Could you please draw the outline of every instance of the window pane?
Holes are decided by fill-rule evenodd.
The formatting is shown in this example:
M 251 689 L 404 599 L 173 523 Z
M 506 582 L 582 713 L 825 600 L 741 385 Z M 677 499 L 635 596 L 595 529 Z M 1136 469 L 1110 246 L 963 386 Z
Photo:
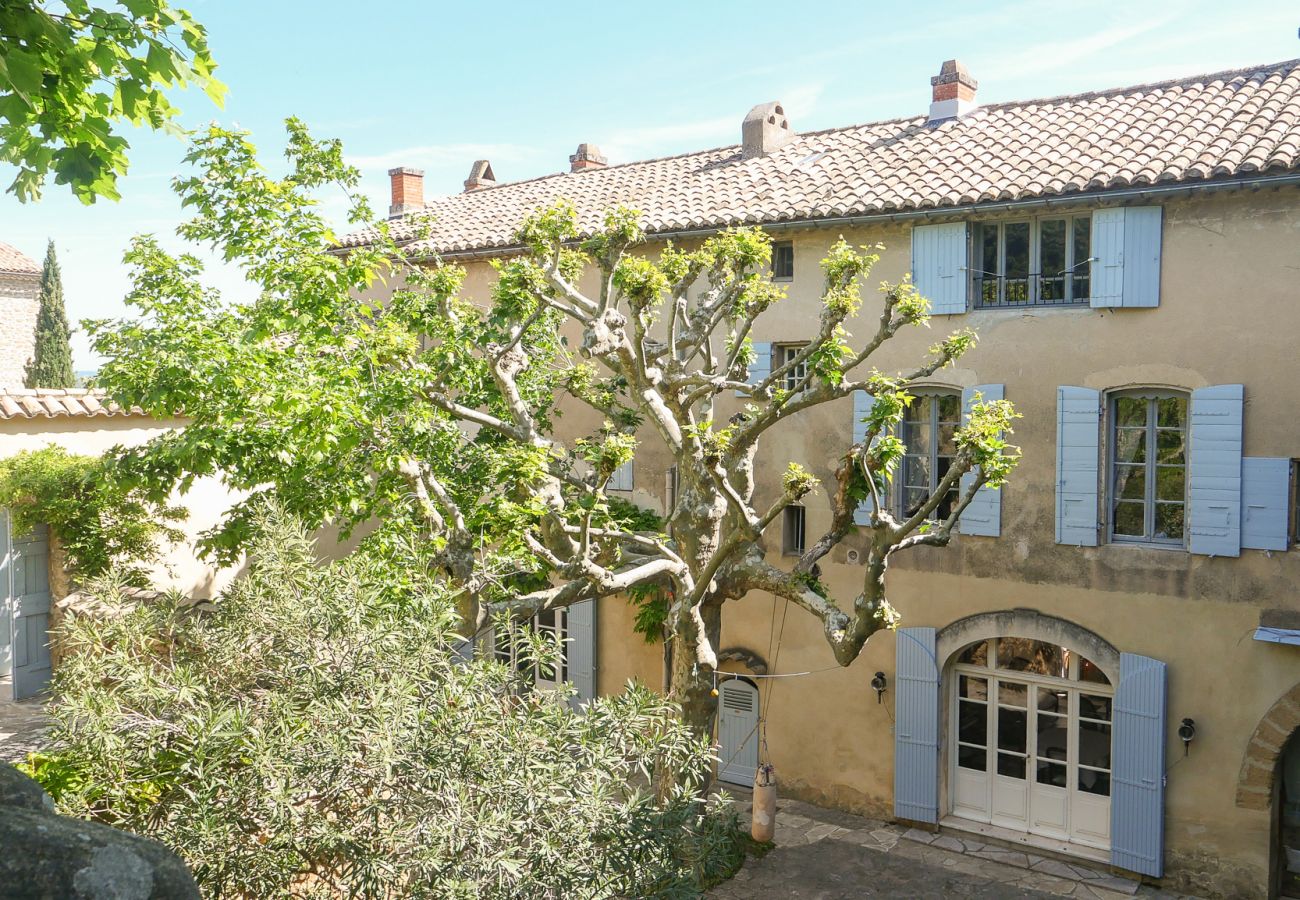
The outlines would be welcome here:
M 1143 537 L 1145 533 L 1145 504 L 1138 502 L 1122 501 L 1115 503 L 1113 528 L 1116 535 Z
M 1184 502 L 1185 497 L 1185 469 L 1181 466 L 1158 466 L 1156 470 L 1156 499 L 1166 501 Z
M 939 395 L 936 399 L 938 406 L 938 418 L 941 423 L 955 424 L 959 422 L 961 411 L 961 400 L 959 396 L 953 395 Z
M 988 652 L 989 646 L 987 641 L 982 641 L 966 648 L 960 655 L 958 661 L 961 663 L 979 666 L 987 666 L 988 660 Z M 962 681 L 968 680 L 964 675 Z
M 904 482 L 905 486 L 929 489 L 931 485 L 930 476 L 930 460 L 926 457 L 909 455 L 904 457 Z
M 1008 709 L 999 707 L 997 711 L 998 718 L 997 737 L 997 745 L 999 750 L 1013 751 L 1019 753 L 1025 753 L 1027 746 L 1027 713 L 1023 710 Z
M 1068 693 L 1049 688 L 1039 688 L 1038 693 L 1038 710 L 1044 714 L 1066 714 L 1068 710 Z
M 904 442 L 907 453 L 926 455 L 930 454 L 931 427 L 928 422 L 910 422 L 903 423 Z
M 1185 427 L 1186 419 L 1187 401 L 1185 397 L 1178 397 L 1174 398 L 1162 398 L 1157 401 L 1158 408 L 1157 423 L 1158 427 Z
M 1063 762 L 1067 760 L 1067 742 L 1068 732 L 1066 716 L 1040 714 L 1037 718 L 1037 754 L 1040 758 L 1056 760 Z
M 985 749 L 959 746 L 958 753 L 958 765 L 963 768 L 979 771 L 986 771 L 987 763 L 987 754 Z
M 1073 286 L 1073 299 L 1078 300 L 1085 299 L 1090 296 L 1090 265 L 1087 261 L 1090 256 L 1090 235 L 1091 223 L 1089 217 L 1081 217 L 1073 219 L 1073 241 L 1074 245 L 1073 264 L 1074 281 Z
M 1082 681 L 1101 684 L 1110 684 L 1109 680 L 1098 666 L 1086 658 L 1080 658 L 1080 666 L 1079 679 Z
M 999 775 L 1021 779 L 1025 779 L 1026 762 L 1025 757 L 999 753 L 997 768 Z
M 1078 774 L 1078 790 L 1103 796 L 1110 796 L 1110 773 L 1090 770 L 1080 768 Z
M 1157 462 L 1168 463 L 1184 464 L 1186 456 L 1186 434 L 1183 430 L 1158 429 L 1156 434 Z
M 969 698 L 983 701 L 988 699 L 988 687 L 986 679 L 962 675 L 959 680 L 959 696 L 963 698 Z M 983 643 L 975 647 L 980 648 L 988 646 Z
M 1111 717 L 1111 710 L 1113 698 L 1106 696 L 1080 694 L 1079 698 L 1080 706 L 1080 716 L 1086 718 L 1110 721 Z
M 953 424 L 943 424 L 939 426 L 937 451 L 941 455 L 952 456 L 956 454 L 956 450 L 955 433 L 957 426 Z
M 1000 272 L 998 265 L 998 225 L 994 223 L 982 223 L 979 230 L 981 268 L 985 278 L 995 278 Z
M 1022 684 L 1003 682 L 999 684 L 998 701 L 1000 705 L 1022 709 L 1026 708 L 1027 704 L 1028 689 L 1026 685 Z
M 1144 466 L 1118 465 L 1116 469 L 1115 480 L 1115 494 L 1118 499 L 1142 501 L 1145 497 L 1145 481 L 1146 471 Z
M 1145 428 L 1135 428 L 1121 427 L 1116 429 L 1116 441 L 1115 456 L 1116 462 L 1125 463 L 1140 463 L 1146 461 L 1146 438 L 1147 432 Z
M 1145 427 L 1147 423 L 1147 402 L 1144 398 L 1128 397 L 1120 397 L 1115 400 L 1116 422 L 1117 426 L 1138 426 Z
M 903 512 L 905 516 L 910 516 L 916 513 L 925 503 L 929 496 L 929 488 L 905 488 L 904 493 L 904 505 Z
M 959 705 L 959 742 L 983 746 L 987 743 L 987 708 L 984 704 L 967 701 L 962 701 Z
M 1066 677 L 1068 666 L 1066 651 L 1059 646 L 1036 640 L 1023 638 L 1001 638 L 999 642 L 998 667 L 1013 671 L 1020 671 L 1056 677 Z M 1004 689 L 1024 689 L 1018 685 L 1004 685 Z
M 1041 760 L 1037 763 L 1037 783 L 1064 788 L 1068 785 L 1066 764 L 1060 763 L 1048 762 Z
M 1066 219 L 1046 220 L 1040 223 L 1040 254 L 1039 263 L 1041 299 L 1045 301 L 1057 301 L 1065 299 L 1066 240 L 1067 230 Z
M 1027 221 L 1020 223 L 1010 223 L 1004 226 L 1005 244 L 1005 298 L 1008 303 L 1023 303 L 1029 300 L 1028 286 L 1029 264 L 1030 225 Z
M 1095 768 L 1110 769 L 1111 747 L 1111 725 L 1080 720 L 1078 727 L 1079 750 L 1078 759 L 1079 764 Z
M 915 397 L 907 408 L 904 418 L 909 422 L 929 423 L 931 417 L 932 397 L 928 395 L 920 395 Z
M 1184 537 L 1185 523 L 1184 505 L 1180 503 L 1158 503 L 1155 510 L 1155 537 L 1172 540 L 1180 540 Z

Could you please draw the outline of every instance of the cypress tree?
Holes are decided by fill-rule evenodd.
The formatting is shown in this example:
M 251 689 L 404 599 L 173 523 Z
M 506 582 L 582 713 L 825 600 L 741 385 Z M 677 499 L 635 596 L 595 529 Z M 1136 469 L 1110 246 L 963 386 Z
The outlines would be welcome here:
M 66 316 L 59 266 L 56 258 L 54 242 L 49 240 L 41 281 L 40 302 L 35 333 L 35 353 L 26 368 L 25 384 L 29 388 L 67 388 L 76 386 L 77 382 L 73 367 L 69 325 Z

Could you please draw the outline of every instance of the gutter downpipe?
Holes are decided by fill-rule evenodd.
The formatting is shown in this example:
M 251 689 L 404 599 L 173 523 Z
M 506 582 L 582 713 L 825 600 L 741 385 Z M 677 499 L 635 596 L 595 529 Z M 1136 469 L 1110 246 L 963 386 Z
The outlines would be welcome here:
M 1266 176 L 1228 181 L 1135 187 L 1088 194 L 1080 193 L 1052 197 L 1002 201 L 989 201 L 928 209 L 764 223 L 752 223 L 768 231 L 779 231 L 948 218 L 974 213 L 1019 210 L 1073 205 L 1122 199 L 1135 199 L 1182 194 L 1189 196 L 1204 193 L 1300 185 L 1300 173 L 1291 175 Z M 415 262 L 430 259 L 453 260 L 469 260 L 512 255 L 523 251 L 522 244 L 489 249 L 453 251 L 416 257 Z M 719 233 L 732 225 L 646 233 L 647 242 L 667 240 L 682 237 L 699 237 Z

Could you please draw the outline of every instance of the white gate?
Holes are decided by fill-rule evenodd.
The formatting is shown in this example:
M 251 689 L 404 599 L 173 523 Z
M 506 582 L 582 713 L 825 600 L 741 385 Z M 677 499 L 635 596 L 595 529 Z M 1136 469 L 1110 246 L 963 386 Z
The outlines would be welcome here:
M 753 784 L 758 763 L 758 733 L 759 699 L 757 690 L 748 682 L 728 677 L 719 687 L 719 778 L 724 781 L 747 786 Z

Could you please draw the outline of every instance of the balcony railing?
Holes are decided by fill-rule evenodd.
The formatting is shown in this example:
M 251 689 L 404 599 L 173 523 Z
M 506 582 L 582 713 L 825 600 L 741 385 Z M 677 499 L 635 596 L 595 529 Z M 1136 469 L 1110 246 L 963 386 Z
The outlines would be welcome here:
M 1090 293 L 1090 276 L 1086 274 L 1071 274 L 1067 272 L 1052 274 L 1030 274 L 1022 276 L 1006 276 L 972 270 L 972 285 L 976 308 L 1005 308 L 1088 305 Z

